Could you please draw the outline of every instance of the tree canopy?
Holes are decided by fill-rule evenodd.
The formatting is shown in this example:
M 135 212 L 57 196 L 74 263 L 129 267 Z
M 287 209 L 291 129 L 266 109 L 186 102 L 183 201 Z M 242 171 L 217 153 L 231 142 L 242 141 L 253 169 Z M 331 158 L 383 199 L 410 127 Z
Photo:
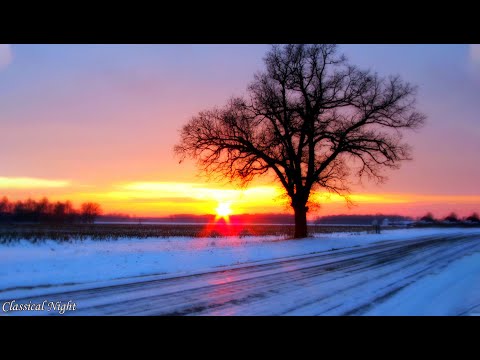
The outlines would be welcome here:
M 426 117 L 415 108 L 416 88 L 398 76 L 382 77 L 368 70 L 362 70 L 348 62 L 345 56 L 339 54 L 337 46 L 328 44 L 298 45 L 274 45 L 264 58 L 265 70 L 255 74 L 253 82 L 249 85 L 246 96 L 232 98 L 225 106 L 202 111 L 191 119 L 181 130 L 181 140 L 175 147 L 175 151 L 182 159 L 189 157 L 195 160 L 200 170 L 209 175 L 225 178 L 244 186 L 259 175 L 272 174 L 278 180 L 291 200 L 296 219 L 296 237 L 306 236 L 306 219 L 307 205 L 311 192 L 321 189 L 347 197 L 351 189 L 351 179 L 367 177 L 379 181 L 385 180 L 384 168 L 398 168 L 400 161 L 411 159 L 411 150 L 408 144 L 402 141 L 402 130 L 421 128 Z

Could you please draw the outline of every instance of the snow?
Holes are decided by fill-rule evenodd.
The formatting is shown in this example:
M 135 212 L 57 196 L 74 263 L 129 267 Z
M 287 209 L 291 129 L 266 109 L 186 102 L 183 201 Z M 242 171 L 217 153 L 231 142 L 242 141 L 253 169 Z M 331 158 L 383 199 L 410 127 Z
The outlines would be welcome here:
M 310 238 L 299 240 L 286 240 L 279 236 L 210 238 L 189 238 L 181 237 L 163 238 L 131 239 L 112 241 L 98 241 L 88 240 L 69 243 L 59 243 L 52 241 L 36 244 L 25 241 L 0 246 L 0 299 L 53 292 L 56 285 L 64 285 L 98 283 L 110 280 L 162 274 L 182 274 L 203 272 L 221 267 L 232 267 L 247 263 L 267 262 L 277 259 L 359 246 L 385 241 L 408 240 L 416 238 L 459 233 L 480 233 L 480 229 L 431 229 L 407 229 L 382 231 L 382 234 L 350 233 L 316 234 Z
M 372 308 L 373 309 L 364 315 L 384 315 L 399 316 L 403 315 L 414 316 L 465 315 L 476 314 L 480 308 L 480 253 L 474 253 L 463 258 L 447 266 L 440 273 L 428 275 L 402 290 L 393 297 Z M 465 312 L 464 309 L 470 309 Z M 477 308 L 476 312 L 473 311 Z

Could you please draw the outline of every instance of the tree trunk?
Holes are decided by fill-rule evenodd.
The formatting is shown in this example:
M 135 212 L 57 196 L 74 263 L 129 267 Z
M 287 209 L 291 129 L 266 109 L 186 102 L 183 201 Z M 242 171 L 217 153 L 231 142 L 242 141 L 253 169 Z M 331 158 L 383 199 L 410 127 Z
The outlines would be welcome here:
M 298 206 L 294 207 L 295 219 L 295 227 L 294 238 L 302 238 L 307 237 L 307 207 L 304 205 L 300 206 Z

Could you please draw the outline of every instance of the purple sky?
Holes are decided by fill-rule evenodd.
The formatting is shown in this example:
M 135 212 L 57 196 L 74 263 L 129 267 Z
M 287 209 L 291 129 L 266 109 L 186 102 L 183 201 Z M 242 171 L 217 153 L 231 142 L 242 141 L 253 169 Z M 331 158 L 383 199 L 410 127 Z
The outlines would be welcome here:
M 143 207 L 146 213 L 159 214 L 169 206 L 169 211 L 185 211 L 161 202 L 146 207 L 145 201 L 117 194 L 122 201 L 115 203 L 115 196 L 105 197 L 107 193 L 119 191 L 119 187 L 142 182 L 159 183 L 202 183 L 192 163 L 179 165 L 172 155 L 172 148 L 178 139 L 178 128 L 198 111 L 222 104 L 233 95 L 242 95 L 255 72 L 262 69 L 262 59 L 269 46 L 265 45 L 0 45 L 0 128 L 2 136 L 0 143 L 0 193 L 13 197 L 49 195 L 77 199 L 95 196 L 107 209 L 140 212 Z M 399 74 L 406 80 L 419 86 L 419 109 L 428 115 L 427 124 L 420 132 L 409 134 L 406 138 L 414 149 L 414 161 L 403 164 L 401 169 L 390 173 L 388 182 L 380 187 L 368 183 L 355 189 L 359 194 L 388 194 L 412 199 L 429 196 L 418 212 L 428 210 L 429 204 L 443 214 L 450 209 L 465 213 L 477 207 L 480 212 L 480 168 L 478 160 L 480 149 L 480 45 L 340 45 L 341 49 L 354 64 L 377 71 L 381 75 Z M 419 204 L 408 206 L 392 202 L 386 210 L 409 212 Z M 60 186 L 46 186 L 41 180 L 67 182 Z M 31 185 L 23 185 L 21 178 L 28 178 Z M 362 204 L 361 212 L 374 209 Z

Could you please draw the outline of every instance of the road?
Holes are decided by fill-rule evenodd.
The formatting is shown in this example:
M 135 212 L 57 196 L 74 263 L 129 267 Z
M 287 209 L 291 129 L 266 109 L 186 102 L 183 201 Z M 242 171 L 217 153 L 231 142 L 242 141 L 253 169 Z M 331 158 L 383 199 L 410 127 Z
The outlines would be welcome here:
M 281 259 L 267 263 L 246 265 L 231 269 L 214 271 L 194 275 L 151 278 L 128 283 L 59 293 L 20 299 L 16 299 L 17 303 L 39 303 L 47 299 L 51 301 L 75 301 L 77 311 L 67 311 L 64 315 L 361 315 L 407 286 L 427 275 L 437 273 L 453 262 L 467 255 L 480 251 L 480 238 L 476 235 L 457 235 L 397 241 L 386 241 L 372 245 Z M 35 314 L 54 315 L 59 312 L 35 312 Z

